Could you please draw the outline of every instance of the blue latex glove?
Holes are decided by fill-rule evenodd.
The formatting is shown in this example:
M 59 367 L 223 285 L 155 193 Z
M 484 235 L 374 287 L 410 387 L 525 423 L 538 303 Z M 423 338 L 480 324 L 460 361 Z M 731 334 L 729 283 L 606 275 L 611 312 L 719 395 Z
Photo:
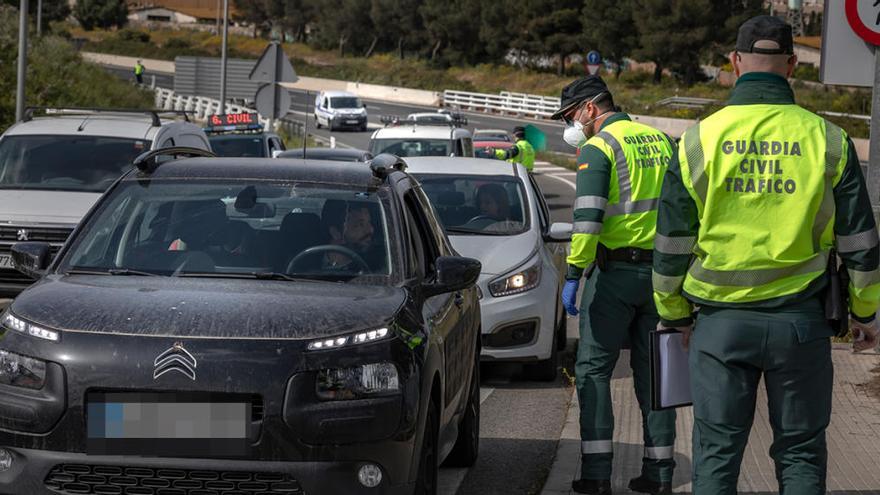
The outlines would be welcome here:
M 577 308 L 577 294 L 579 287 L 579 280 L 566 280 L 562 293 L 562 303 L 567 313 L 572 316 L 576 316 L 579 312 Z

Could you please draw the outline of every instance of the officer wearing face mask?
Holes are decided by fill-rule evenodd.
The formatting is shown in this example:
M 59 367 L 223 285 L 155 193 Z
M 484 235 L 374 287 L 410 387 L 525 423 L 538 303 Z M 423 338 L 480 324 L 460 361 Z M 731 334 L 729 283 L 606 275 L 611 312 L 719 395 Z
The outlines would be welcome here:
M 673 144 L 666 134 L 633 120 L 614 106 L 612 94 L 599 76 L 589 76 L 575 81 L 564 88 L 561 97 L 562 106 L 551 118 L 565 120 L 564 141 L 578 149 L 577 170 L 577 196 L 574 206 L 574 225 L 566 281 L 562 296 L 564 308 L 571 316 L 579 313 L 576 299 L 581 277 L 598 266 L 595 296 L 589 308 L 583 307 L 576 371 L 581 433 L 581 477 L 572 484 L 574 492 L 590 494 L 611 494 L 613 419 L 610 388 L 611 375 L 627 334 L 632 344 L 631 359 L 635 389 L 643 418 L 644 446 L 641 475 L 630 481 L 629 488 L 634 491 L 653 494 L 670 494 L 674 466 L 673 453 L 675 422 L 675 411 L 652 411 L 650 398 L 649 333 L 657 326 L 659 319 L 652 297 L 652 251 L 662 179 L 673 154 Z

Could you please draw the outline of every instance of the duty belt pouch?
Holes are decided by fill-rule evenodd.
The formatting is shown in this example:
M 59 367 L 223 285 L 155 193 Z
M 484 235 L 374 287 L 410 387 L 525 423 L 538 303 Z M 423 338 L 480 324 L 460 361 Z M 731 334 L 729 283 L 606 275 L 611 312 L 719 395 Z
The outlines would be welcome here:
M 596 265 L 600 271 L 607 271 L 608 263 L 608 250 L 602 243 L 598 243 L 597 247 L 596 256 Z
M 828 323 L 838 337 L 843 337 L 849 332 L 848 317 L 848 295 L 849 277 L 846 269 L 841 270 L 839 264 L 837 254 L 835 250 L 831 250 L 829 254 L 829 259 L 827 271 L 828 281 L 825 297 L 825 312 Z

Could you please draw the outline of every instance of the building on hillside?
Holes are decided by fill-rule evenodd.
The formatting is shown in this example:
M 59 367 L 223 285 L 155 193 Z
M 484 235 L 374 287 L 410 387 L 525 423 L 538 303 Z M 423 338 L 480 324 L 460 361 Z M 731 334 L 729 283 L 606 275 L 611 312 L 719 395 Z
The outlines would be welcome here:
M 129 12 L 129 21 L 134 24 L 169 25 L 167 26 L 193 27 L 198 25 L 207 26 L 220 26 L 222 11 L 222 0 L 128 0 L 127 4 Z M 231 19 L 238 13 L 230 1 L 229 13 Z
M 798 63 L 812 65 L 817 68 L 820 66 L 821 58 L 821 36 L 810 36 L 808 37 L 796 37 L 794 40 L 794 52 L 798 59 Z

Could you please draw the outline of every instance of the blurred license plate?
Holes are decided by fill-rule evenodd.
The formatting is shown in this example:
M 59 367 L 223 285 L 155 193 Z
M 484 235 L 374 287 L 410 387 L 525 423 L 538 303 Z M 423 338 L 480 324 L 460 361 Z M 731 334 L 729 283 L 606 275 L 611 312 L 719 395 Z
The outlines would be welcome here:
M 347 120 L 346 123 L 351 124 L 357 124 L 358 122 L 358 120 Z
M 235 456 L 246 454 L 249 445 L 248 436 L 251 423 L 251 403 L 245 398 L 219 394 L 147 393 L 88 393 L 87 398 L 86 420 L 87 428 L 87 453 L 100 455 Z
M 4 254 L 0 254 L 0 268 L 14 269 L 14 266 L 11 255 Z

